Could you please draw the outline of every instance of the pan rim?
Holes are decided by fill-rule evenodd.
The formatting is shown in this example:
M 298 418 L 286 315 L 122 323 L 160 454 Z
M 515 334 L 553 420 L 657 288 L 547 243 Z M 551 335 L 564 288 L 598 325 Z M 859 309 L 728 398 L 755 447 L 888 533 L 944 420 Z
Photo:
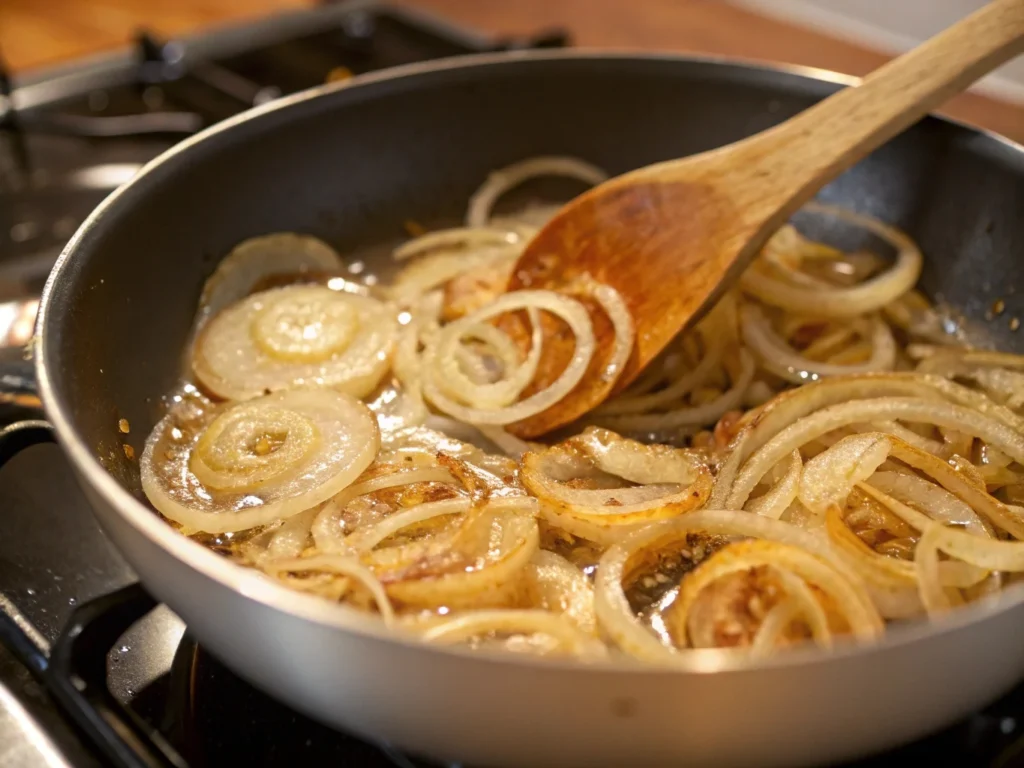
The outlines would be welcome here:
M 860 82 L 860 78 L 802 65 L 773 64 L 726 57 L 623 50 L 579 49 L 505 52 L 465 55 L 400 66 L 360 76 L 346 82 L 319 86 L 281 98 L 226 119 L 177 144 L 143 166 L 137 175 L 98 205 L 64 247 L 43 289 L 37 317 L 34 342 L 34 360 L 40 396 L 66 456 L 79 474 L 108 506 L 140 535 L 204 577 L 268 609 L 336 630 L 347 632 L 425 654 L 444 654 L 475 662 L 535 666 L 592 675 L 670 675 L 755 673 L 855 660 L 872 654 L 881 654 L 968 629 L 1024 604 L 1024 585 L 1014 585 L 993 599 L 960 608 L 943 617 L 888 630 L 881 640 L 868 644 L 852 644 L 824 651 L 810 647 L 756 660 L 719 650 L 692 650 L 680 655 L 678 666 L 653 665 L 628 659 L 590 666 L 573 659 L 550 659 L 498 653 L 483 653 L 455 646 L 436 646 L 387 628 L 377 620 L 354 609 L 293 591 L 253 570 L 233 562 L 180 534 L 117 482 L 103 467 L 73 424 L 67 406 L 57 394 L 54 376 L 50 368 L 47 332 L 55 291 L 84 238 L 140 181 L 200 143 L 209 141 L 257 116 L 285 109 L 340 90 L 366 89 L 401 78 L 529 61 L 574 60 L 656 61 L 670 63 L 723 66 L 767 74 L 797 76 L 805 81 L 850 86 Z M 1024 146 L 993 132 L 947 118 L 932 117 L 998 143 L 1024 159 Z

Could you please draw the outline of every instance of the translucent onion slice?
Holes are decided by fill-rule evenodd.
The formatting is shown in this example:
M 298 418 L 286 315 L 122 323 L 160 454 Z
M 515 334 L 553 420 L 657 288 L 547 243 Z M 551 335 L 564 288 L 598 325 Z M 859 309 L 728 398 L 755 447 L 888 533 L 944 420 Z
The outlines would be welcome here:
M 390 625 L 394 623 L 395 614 L 394 609 L 381 583 L 369 569 L 354 558 L 330 554 L 320 554 L 312 556 L 269 561 L 264 564 L 264 570 L 269 574 L 279 578 L 286 573 L 319 572 L 334 573 L 354 579 L 363 585 L 371 594 L 385 624 Z
M 635 657 L 656 663 L 672 664 L 678 652 L 664 644 L 644 626 L 635 614 L 623 588 L 629 561 L 642 550 L 665 547 L 684 538 L 688 532 L 703 531 L 710 534 L 743 536 L 782 542 L 828 559 L 834 556 L 827 540 L 787 523 L 747 512 L 713 509 L 701 509 L 670 520 L 656 522 L 641 528 L 607 549 L 600 561 L 595 579 L 595 607 L 598 621 L 604 633 L 625 652 Z M 845 581 L 857 606 L 853 610 L 858 617 L 867 617 L 880 633 L 882 625 L 870 596 L 855 573 L 840 561 L 832 561 L 831 566 Z
M 929 529 L 936 547 L 947 554 L 979 568 L 994 571 L 1004 571 L 1017 572 L 1024 571 L 1024 542 L 984 539 L 962 532 L 935 524 Z
M 744 395 L 752 382 L 755 371 L 754 358 L 744 349 L 739 349 L 740 369 L 730 388 L 715 399 L 702 405 L 683 407 L 659 413 L 611 416 L 600 416 L 600 422 L 611 429 L 630 432 L 652 432 L 690 426 L 702 426 L 714 423 L 726 413 L 742 405 Z
M 938 533 L 940 526 L 929 526 L 919 541 L 915 551 L 914 565 L 917 573 L 921 600 L 930 616 L 937 616 L 950 610 L 952 606 L 948 595 L 941 584 L 939 573 Z
M 526 590 L 532 604 L 551 612 L 559 614 L 570 620 L 585 633 L 592 636 L 596 634 L 597 628 L 594 610 L 594 590 L 589 580 L 578 567 L 563 557 L 553 552 L 539 550 L 525 569 Z
M 591 427 L 580 435 L 544 451 L 526 453 L 522 459 L 521 478 L 524 485 L 541 503 L 541 514 L 551 524 L 562 528 L 565 515 L 576 518 L 585 524 L 574 531 L 587 531 L 591 536 L 608 527 L 628 526 L 676 516 L 700 506 L 710 495 L 712 482 L 709 469 L 694 452 L 661 445 L 648 445 L 624 438 L 607 430 Z M 592 474 L 596 471 L 643 485 L 631 488 L 581 489 L 566 485 L 567 481 Z
M 891 447 L 889 440 L 876 432 L 862 435 L 855 435 L 844 438 L 806 463 L 801 479 L 798 494 L 800 500 L 807 508 L 824 515 L 831 507 L 844 508 L 850 493 L 856 484 L 872 476 L 876 470 L 888 457 Z
M 206 281 L 199 303 L 199 323 L 201 324 L 230 305 L 245 298 L 262 282 L 270 277 L 281 275 L 301 275 L 305 273 L 339 273 L 343 267 L 342 259 L 333 248 L 315 237 L 291 233 L 280 233 L 253 238 L 240 243 L 221 261 L 211 277 Z
M 683 578 L 679 595 L 673 609 L 676 621 L 683 623 L 697 597 L 704 588 L 723 576 L 763 566 L 768 566 L 790 572 L 825 592 L 832 600 L 837 610 L 846 620 L 853 635 L 861 640 L 871 640 L 881 635 L 883 628 L 880 616 L 874 608 L 866 609 L 855 587 L 826 561 L 800 548 L 772 541 L 751 540 L 729 544 L 711 555 Z
M 1008 409 L 994 403 L 982 393 L 968 389 L 938 376 L 909 373 L 883 373 L 841 376 L 826 379 L 783 392 L 758 410 L 749 427 L 750 437 L 744 437 L 739 460 L 744 461 L 776 435 L 802 418 L 826 407 L 863 399 L 890 397 L 911 397 L 929 399 L 943 399 L 975 410 L 1010 427 L 1018 432 L 1024 433 L 1024 419 Z
M 932 478 L 946 490 L 953 494 L 993 525 L 1019 539 L 1024 539 L 1024 519 L 986 492 L 984 483 L 977 484 L 948 463 L 895 438 L 889 438 L 892 446 L 891 451 L 893 457 Z M 922 525 L 911 521 L 907 515 L 915 515 L 919 521 L 924 515 L 904 505 L 865 483 L 857 487 L 872 496 L 914 527 L 923 530 Z
M 787 470 L 782 478 L 767 492 L 761 496 L 750 501 L 745 505 L 745 509 L 751 512 L 775 519 L 779 519 L 792 503 L 796 499 L 804 466 L 799 451 L 794 451 L 791 455 Z
M 522 249 L 521 246 L 502 245 L 476 249 L 466 252 L 455 252 L 445 251 L 423 255 L 404 267 L 387 289 L 389 297 L 398 302 L 414 302 L 428 292 L 443 286 L 463 274 L 476 269 L 507 264 L 510 269 Z
M 857 422 L 893 419 L 930 424 L 958 429 L 978 437 L 1019 461 L 1024 462 L 1024 436 L 977 411 L 941 401 L 904 397 L 886 397 L 850 402 L 825 408 L 801 419 L 778 433 L 743 465 L 730 494 L 728 506 L 741 509 L 755 486 L 769 469 L 790 453 L 829 432 Z
M 255 294 L 221 312 L 207 324 L 197 339 L 193 353 L 193 369 L 200 382 L 213 393 L 225 399 L 245 400 L 270 392 L 304 385 L 329 386 L 356 397 L 366 396 L 377 386 L 387 370 L 398 333 L 398 324 L 392 310 L 374 299 L 314 285 L 298 285 L 274 289 Z
M 763 310 L 754 303 L 746 303 L 741 310 L 741 319 L 744 339 L 766 369 L 790 382 L 802 384 L 824 377 L 860 373 L 876 372 L 892 370 L 896 360 L 896 342 L 887 324 L 877 316 L 868 320 L 871 330 L 872 357 L 862 363 L 852 364 L 825 363 L 809 359 L 792 348 L 775 332 Z
M 763 272 L 746 271 L 741 280 L 742 289 L 767 304 L 801 314 L 826 318 L 859 316 L 879 310 L 912 288 L 920 275 L 923 259 L 917 244 L 898 229 L 872 218 L 831 206 L 813 204 L 805 206 L 805 210 L 824 213 L 868 230 L 889 242 L 897 251 L 896 261 L 890 269 L 857 285 L 847 288 L 793 285 Z
M 471 197 L 466 216 L 466 226 L 477 228 L 487 226 L 495 203 L 505 192 L 532 178 L 542 176 L 564 176 L 577 179 L 595 186 L 607 179 L 607 174 L 597 167 L 576 158 L 561 156 L 539 156 L 516 163 L 491 173 L 485 182 Z
M 826 527 L 830 538 L 836 549 L 859 574 L 875 586 L 892 589 L 897 589 L 916 584 L 919 573 L 913 563 L 884 555 L 872 550 L 845 524 L 837 507 L 833 507 L 827 514 Z M 982 581 L 988 575 L 987 571 L 959 562 L 944 562 L 935 568 L 936 584 L 957 587 L 970 587 Z M 923 523 L 926 530 L 932 526 L 926 519 Z
M 312 524 L 321 508 L 315 507 L 283 520 L 280 525 L 276 525 L 247 541 L 241 547 L 242 556 L 248 561 L 260 565 L 268 560 L 294 558 L 299 557 L 306 548 L 310 538 Z
M 514 600 L 524 569 L 539 548 L 539 536 L 536 520 L 530 515 L 486 508 L 475 515 L 471 514 L 445 554 L 427 558 L 396 569 L 374 567 L 391 597 L 403 604 L 423 607 L 476 608 L 505 606 Z M 465 542 L 475 535 L 486 541 L 486 550 Z
M 504 229 L 488 227 L 458 227 L 434 231 L 414 238 L 393 251 L 393 258 L 397 261 L 409 259 L 434 251 L 448 251 L 452 250 L 471 251 L 483 247 L 494 247 L 523 245 L 525 239 L 521 233 Z
M 349 396 L 326 389 L 295 389 L 245 402 L 211 413 L 197 423 L 181 424 L 173 411 L 158 423 L 148 439 L 140 463 L 143 491 L 159 512 L 190 531 L 221 533 L 248 529 L 286 518 L 317 506 L 353 482 L 372 461 L 380 444 L 375 418 L 363 404 Z M 215 487 L 207 486 L 200 478 L 213 479 Z
M 473 424 L 506 425 L 540 413 L 566 396 L 581 380 L 594 353 L 596 343 L 589 315 L 580 303 L 566 296 L 550 291 L 518 291 L 504 295 L 483 309 L 442 329 L 436 341 L 425 353 L 423 362 L 424 394 L 440 410 L 463 421 Z M 437 352 L 453 337 L 460 338 L 472 327 L 506 312 L 530 308 L 546 310 L 562 318 L 569 325 L 575 336 L 575 347 L 572 360 L 551 386 L 512 405 L 495 409 L 477 408 L 462 404 L 445 394 L 441 382 L 445 375 L 445 361 Z
M 567 618 L 542 610 L 505 609 L 464 613 L 439 622 L 433 622 L 420 635 L 425 641 L 437 644 L 454 644 L 468 641 L 478 637 L 499 634 L 503 635 L 538 634 L 547 636 L 556 641 L 556 651 L 587 659 L 599 659 L 608 656 L 604 646 L 591 635 L 582 630 Z
M 697 365 L 674 380 L 666 386 L 654 392 L 638 392 L 634 386 L 627 390 L 623 394 L 608 401 L 597 408 L 595 413 L 602 416 L 637 414 L 667 406 L 681 399 L 708 380 L 720 365 L 723 348 L 711 334 L 706 337 L 702 334 L 706 339 L 707 349 Z
M 757 631 L 751 644 L 751 652 L 754 656 L 763 657 L 771 654 L 784 636 L 790 625 L 800 617 L 801 610 L 800 606 L 794 599 L 787 597 L 775 605 L 769 610 Z
M 435 353 L 441 374 L 435 379 L 447 396 L 455 398 L 474 408 L 493 409 L 505 407 L 513 403 L 535 376 L 543 347 L 543 337 L 539 312 L 534 308 L 529 308 L 528 315 L 532 329 L 531 345 L 526 359 L 520 362 L 518 349 L 510 338 L 493 326 L 483 324 L 471 317 L 455 321 L 447 325 L 439 337 Z M 468 376 L 460 362 L 460 353 L 467 350 L 462 344 L 465 337 L 487 343 L 504 368 L 504 377 L 497 381 L 487 381 L 483 375 L 476 377 Z
M 867 484 L 900 501 L 927 514 L 931 519 L 946 525 L 958 526 L 976 535 L 986 538 L 992 538 L 991 532 L 981 517 L 963 501 L 947 490 L 913 474 L 890 472 L 877 472 L 866 480 Z

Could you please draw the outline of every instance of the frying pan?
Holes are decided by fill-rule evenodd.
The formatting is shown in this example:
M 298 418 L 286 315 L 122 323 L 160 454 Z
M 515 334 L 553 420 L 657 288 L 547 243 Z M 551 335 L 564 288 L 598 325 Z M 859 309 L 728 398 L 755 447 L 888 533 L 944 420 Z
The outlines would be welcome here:
M 533 154 L 573 154 L 616 172 L 735 141 L 788 117 L 847 82 L 827 73 L 666 56 L 547 52 L 489 55 L 406 67 L 299 94 L 222 123 L 166 153 L 101 205 L 69 243 L 47 284 L 39 315 L 35 357 L 39 390 L 56 433 L 102 525 L 150 590 L 184 619 L 194 637 L 240 675 L 298 710 L 331 725 L 435 758 L 482 765 L 577 766 L 670 765 L 804 765 L 851 758 L 922 736 L 969 713 L 1014 685 L 1024 674 L 1024 594 L 1011 588 L 998 599 L 959 610 L 941 621 L 896 627 L 879 644 L 824 653 L 797 651 L 755 664 L 712 651 L 694 654 L 684 670 L 668 671 L 623 662 L 599 667 L 430 647 L 389 635 L 370 617 L 285 589 L 179 535 L 147 507 L 140 492 L 137 465 L 121 449 L 126 439 L 138 454 L 163 408 L 161 396 L 180 382 L 182 355 L 203 281 L 234 244 L 256 235 L 288 229 L 318 235 L 347 253 L 363 244 L 396 240 L 406 219 L 434 224 L 457 219 L 470 193 L 489 171 Z M 995 298 L 1004 299 L 1007 311 L 987 328 L 1002 348 L 1024 352 L 1022 337 L 1009 329 L 1007 318 L 1024 313 L 1024 258 L 1024 150 L 1006 141 L 940 119 L 926 119 L 823 191 L 823 198 L 884 219 L 910 232 L 927 254 L 923 288 L 979 324 Z M 130 421 L 130 436 L 117 433 L 120 418 Z

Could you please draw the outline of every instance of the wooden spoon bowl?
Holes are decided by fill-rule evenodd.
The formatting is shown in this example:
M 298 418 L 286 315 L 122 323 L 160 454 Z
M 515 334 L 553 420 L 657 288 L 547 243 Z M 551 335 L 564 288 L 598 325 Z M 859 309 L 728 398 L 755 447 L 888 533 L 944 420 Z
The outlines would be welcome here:
M 698 319 L 738 278 L 769 237 L 826 184 L 975 80 L 1024 50 L 1024 0 L 994 0 L 979 11 L 868 76 L 860 85 L 842 90 L 782 124 L 740 142 L 691 157 L 660 163 L 611 179 L 568 203 L 530 243 L 512 271 L 508 290 L 534 288 L 558 290 L 583 275 L 609 285 L 621 294 L 632 314 L 637 329 L 634 355 L 617 381 L 595 380 L 592 372 L 601 370 L 613 345 L 609 322 L 595 322 L 599 350 L 582 384 L 548 410 L 508 429 L 522 437 L 534 437 L 571 422 L 629 383 L 678 334 Z M 572 355 L 572 334 L 558 333 L 557 323 L 550 321 L 542 362 L 533 386 L 540 389 L 555 379 Z

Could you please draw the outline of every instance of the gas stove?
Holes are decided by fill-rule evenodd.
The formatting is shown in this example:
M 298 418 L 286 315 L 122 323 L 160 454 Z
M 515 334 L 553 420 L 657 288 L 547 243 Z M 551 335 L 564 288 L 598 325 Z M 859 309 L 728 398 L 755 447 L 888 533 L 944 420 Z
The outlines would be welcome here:
M 6 768 L 95 768 L 178 768 L 237 764 L 253 766 L 339 765 L 416 767 L 431 765 L 382 744 L 370 744 L 324 727 L 278 703 L 235 676 L 191 639 L 184 624 L 168 609 L 155 603 L 100 531 L 58 448 L 40 443 L 9 459 L 0 474 L 0 764 Z M 254 105 L 330 80 L 400 64 L 470 52 L 567 45 L 567 35 L 557 30 L 522 39 L 487 39 L 426 16 L 367 2 L 351 2 L 320 7 L 185 40 L 164 40 L 143 32 L 132 49 L 15 80 L 0 67 L 0 354 L 17 355 L 30 336 L 39 290 L 62 245 L 93 207 L 150 159 L 191 133 Z M 928 739 L 860 764 L 876 768 L 920 761 L 942 765 L 1010 767 L 1024 764 L 1024 690 L 1023 686 L 985 710 Z M 0 404 L 0 417 L 33 412 L 31 396 Z

